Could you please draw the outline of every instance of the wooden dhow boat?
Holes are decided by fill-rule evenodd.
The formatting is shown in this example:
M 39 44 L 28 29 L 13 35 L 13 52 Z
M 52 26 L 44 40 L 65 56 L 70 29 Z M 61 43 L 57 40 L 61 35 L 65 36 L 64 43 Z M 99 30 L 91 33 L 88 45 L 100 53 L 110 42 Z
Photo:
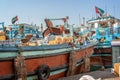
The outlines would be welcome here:
M 53 40 L 50 44 L 50 40 L 47 44 L 39 44 L 37 43 L 38 39 L 35 39 L 36 42 L 31 42 L 32 37 L 29 35 L 33 35 L 31 34 L 25 34 L 25 35 L 21 37 L 25 37 L 23 38 L 19 38 L 22 40 L 19 42 L 15 42 L 15 39 L 6 40 L 6 38 L 0 42 L 0 79 L 3 80 L 19 80 L 17 79 L 26 80 L 47 80 L 45 79 L 54 80 L 63 77 L 77 74 L 83 72 L 89 71 L 90 69 L 90 63 L 89 59 L 90 57 L 93 53 L 94 45 L 96 45 L 97 42 L 93 41 L 90 42 L 86 45 L 75 44 L 73 41 L 68 41 L 71 39 L 70 36 L 66 36 L 66 38 L 61 41 L 59 37 L 58 42 L 54 42 Z M 18 33 L 16 36 L 20 36 L 19 34 L 21 34 L 28 28 L 29 30 L 29 27 L 27 27 L 24 25 L 22 25 L 22 29 L 24 31 L 20 32 L 22 30 L 18 28 Z M 60 34 L 61 33 L 57 32 L 58 30 L 54 29 L 52 33 L 50 32 L 50 29 L 44 30 L 46 31 L 48 30 L 50 36 L 53 33 L 56 33 Z M 47 32 L 43 32 L 43 37 L 45 34 Z M 63 32 L 63 36 L 65 30 L 62 30 Z M 68 31 L 72 34 L 70 30 Z M 3 37 L 3 35 L 1 36 L 0 34 L 0 37 Z M 68 19 L 64 18 L 65 19 L 67 20 Z M 55 32 L 54 31 L 54 30 L 57 31 Z M 6 36 L 5 34 L 4 37 Z M 65 29 L 65 27 L 63 28 Z M 12 30 L 14 30 L 13 28 Z M 34 30 L 33 28 L 32 30 Z M 32 32 L 31 30 L 30 32 Z M 60 43 L 61 42 L 63 43 Z
M 91 66 L 96 67 L 98 70 L 98 68 L 100 69 L 101 67 L 108 68 L 112 67 L 112 52 L 111 45 L 111 41 L 120 37 L 120 28 L 119 26 L 120 20 L 110 15 L 106 14 L 105 15 L 98 17 L 99 18 L 89 20 L 88 23 L 89 24 L 91 25 L 91 30 L 94 34 L 93 33 L 92 38 L 98 40 L 99 42 L 94 48 L 94 53 L 91 58 Z

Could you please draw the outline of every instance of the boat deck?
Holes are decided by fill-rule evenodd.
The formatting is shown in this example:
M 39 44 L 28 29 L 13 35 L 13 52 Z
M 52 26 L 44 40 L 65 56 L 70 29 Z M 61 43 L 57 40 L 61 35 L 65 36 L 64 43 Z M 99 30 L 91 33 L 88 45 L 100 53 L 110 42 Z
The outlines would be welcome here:
M 66 77 L 58 79 L 59 80 L 78 80 L 84 75 L 89 75 L 93 77 L 94 79 L 103 80 L 120 80 L 120 77 L 116 76 L 112 73 L 111 74 L 111 69 L 105 69 L 104 71 L 98 70 L 100 71 L 96 71 L 85 73 L 84 73 L 77 75 Z

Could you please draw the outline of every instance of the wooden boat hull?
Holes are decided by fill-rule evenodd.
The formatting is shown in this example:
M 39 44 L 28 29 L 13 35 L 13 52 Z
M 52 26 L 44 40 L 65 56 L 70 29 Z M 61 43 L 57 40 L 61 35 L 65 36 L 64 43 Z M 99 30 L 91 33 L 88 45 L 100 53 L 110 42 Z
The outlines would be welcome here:
M 112 49 L 111 51 L 111 47 L 105 47 L 107 48 L 102 47 L 104 48 L 100 47 L 102 48 L 94 48 L 94 52 L 97 54 L 102 53 L 106 54 L 111 53 Z
M 27 79 L 35 80 L 39 80 L 38 77 L 37 71 L 39 66 L 46 64 L 50 69 L 50 73 L 49 80 L 53 80 L 61 77 L 65 77 L 66 76 L 68 72 L 68 68 L 70 68 L 70 65 L 71 63 L 69 59 L 71 56 L 69 55 L 73 53 L 70 52 L 74 49 L 71 46 L 72 45 L 64 44 L 60 44 L 62 45 L 57 45 L 49 46 L 51 45 L 41 46 L 31 46 L 16 48 L 17 47 L 5 48 L 0 48 L 0 79 L 6 79 L 8 80 L 15 79 L 16 76 L 19 77 L 21 77 L 18 75 L 22 75 L 19 70 L 23 68 L 22 72 L 23 71 L 27 76 Z M 76 61 L 75 65 L 76 65 L 74 69 L 74 74 L 77 74 L 81 72 L 85 72 L 86 71 L 85 66 L 84 60 L 87 55 L 88 59 L 93 53 L 93 49 L 95 44 L 92 43 L 87 45 L 82 46 L 78 45 L 75 45 L 74 50 L 75 54 L 75 61 Z M 19 68 L 16 75 L 16 63 L 17 65 L 18 63 L 17 68 Z M 22 57 L 23 59 L 23 63 L 18 60 Z M 24 66 L 22 67 L 18 66 L 19 64 L 22 65 Z M 23 55 L 20 58 L 19 54 Z
M 112 67 L 112 52 L 111 47 L 98 47 L 96 48 L 95 46 L 94 51 L 94 53 L 90 58 L 91 63 L 91 67 L 96 67 L 94 66 L 101 68 L 103 65 L 105 68 Z

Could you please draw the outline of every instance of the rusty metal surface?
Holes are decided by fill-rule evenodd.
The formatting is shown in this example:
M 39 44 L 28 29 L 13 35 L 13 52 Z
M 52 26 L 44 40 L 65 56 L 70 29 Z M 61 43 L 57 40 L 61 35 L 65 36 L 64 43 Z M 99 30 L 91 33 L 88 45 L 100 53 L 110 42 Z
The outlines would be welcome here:
M 84 60 L 85 64 L 85 72 L 89 72 L 90 70 L 90 59 L 87 55 Z
M 68 76 L 74 75 L 75 70 L 75 66 L 77 62 L 76 58 L 76 54 L 75 51 L 72 50 L 70 53 L 69 60 L 69 65 L 67 75 Z
M 15 80 L 19 79 L 23 80 L 27 80 L 27 74 L 26 65 L 24 59 L 25 59 L 20 53 L 18 57 L 17 55 L 17 59 L 16 57 L 14 61 L 15 61 L 14 65 L 15 63 L 15 72 L 16 70 L 15 75 Z
M 111 74 L 111 69 L 106 69 L 103 71 L 99 71 L 101 70 L 92 72 L 87 73 L 83 73 L 78 75 L 66 77 L 58 79 L 59 80 L 78 80 L 84 75 L 89 75 L 96 79 L 101 78 L 101 80 L 120 80 L 120 78 L 116 76 L 112 73 Z

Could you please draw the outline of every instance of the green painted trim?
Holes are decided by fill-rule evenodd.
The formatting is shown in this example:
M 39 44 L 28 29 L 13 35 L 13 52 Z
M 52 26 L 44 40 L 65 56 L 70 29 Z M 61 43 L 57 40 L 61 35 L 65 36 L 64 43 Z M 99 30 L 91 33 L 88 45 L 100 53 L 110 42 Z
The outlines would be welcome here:
M 3 58 L 8 58 L 12 57 L 13 58 L 17 56 L 19 54 L 16 52 L 0 52 L 0 59 Z
M 112 56 L 112 54 L 93 54 L 92 57 L 99 56 Z
M 63 68 L 65 69 L 59 69 L 61 70 L 54 71 L 50 73 L 50 76 L 61 73 L 62 72 L 68 71 L 67 70 L 67 68 Z
M 59 55 L 67 52 L 69 53 L 72 49 L 73 48 L 63 48 L 65 49 L 61 49 L 49 50 L 45 50 L 41 51 L 43 50 L 37 51 L 23 51 L 22 54 L 24 57 L 29 58 L 30 56 L 33 57 L 38 57 L 42 56 L 40 57 L 45 56 L 52 55 L 53 56 L 59 54 Z M 5 60 L 6 58 L 10 58 L 11 59 L 17 57 L 18 53 L 19 52 L 1 52 L 0 55 L 0 59 L 3 60 L 1 59 Z M 75 52 L 76 51 L 89 48 L 90 47 L 92 46 L 83 45 L 85 46 L 82 46 L 82 48 L 80 47 L 81 48 L 76 48 L 74 47 Z
M 93 48 L 111 48 L 111 46 L 96 46 Z
M 40 56 L 52 54 L 54 55 L 58 53 L 62 53 L 71 51 L 71 48 L 67 48 L 63 49 L 59 49 L 53 50 L 39 51 L 26 51 L 22 52 L 23 56 L 26 57 L 31 56 L 35 56 L 40 55 Z M 18 53 L 16 52 L 1 52 L 0 55 L 0 59 L 10 58 L 14 58 L 17 57 Z
M 99 65 L 101 64 L 95 64 L 90 67 L 101 67 L 102 65 L 103 64 Z M 112 65 L 105 65 L 105 67 L 112 67 Z
M 24 57 L 29 56 L 39 55 L 43 56 L 41 55 L 51 54 L 55 54 L 65 52 L 67 52 L 71 50 L 71 48 L 65 48 L 67 49 L 62 49 L 52 50 L 40 51 L 28 51 L 22 52 L 22 53 Z
M 28 75 L 27 80 L 33 80 L 38 78 L 37 75 L 33 75 L 35 76 L 29 76 Z

